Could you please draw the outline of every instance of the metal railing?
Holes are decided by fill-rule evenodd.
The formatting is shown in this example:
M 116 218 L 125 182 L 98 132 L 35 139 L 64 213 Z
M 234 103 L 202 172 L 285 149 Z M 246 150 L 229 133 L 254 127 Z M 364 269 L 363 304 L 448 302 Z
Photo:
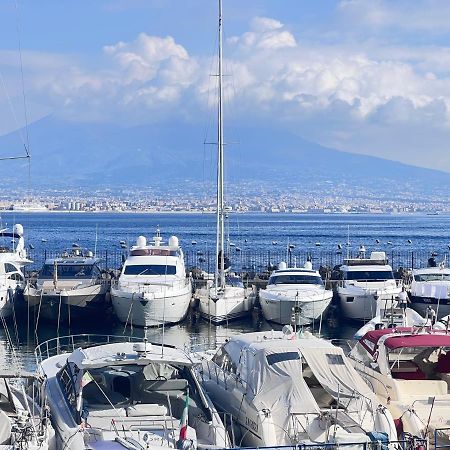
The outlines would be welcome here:
M 414 437 L 410 437 L 402 440 L 390 441 L 389 443 L 378 440 L 363 443 L 359 442 L 340 442 L 318 443 L 309 443 L 285 446 L 287 445 L 252 447 L 233 447 L 234 450 L 242 449 L 249 450 L 324 450 L 339 449 L 344 450 L 348 448 L 353 450 L 357 449 L 364 450 L 385 450 L 389 449 L 404 450 L 426 450 L 430 447 L 428 441 L 425 439 Z M 219 450 L 227 450 L 225 449 L 216 449 Z
M 120 335 L 80 334 L 79 334 L 77 335 L 72 335 L 62 336 L 50 339 L 38 345 L 34 350 L 37 366 L 44 360 L 52 356 L 63 353 L 70 353 L 81 347 L 85 348 L 96 345 L 101 345 L 113 343 L 128 342 L 143 342 L 142 338 L 130 336 Z
M 346 252 L 343 253 L 328 249 L 298 249 L 288 250 L 281 248 L 267 250 L 250 248 L 235 252 L 229 255 L 232 265 L 232 270 L 251 275 L 258 274 L 266 277 L 280 261 L 285 261 L 290 267 L 301 266 L 309 259 L 316 270 L 330 271 L 336 266 L 342 264 L 347 257 Z M 450 260 L 450 251 L 446 250 L 435 253 L 424 249 L 417 250 L 400 249 L 385 252 L 391 266 L 397 271 L 403 272 L 403 269 L 426 267 L 430 256 L 434 255 L 437 263 L 444 260 Z M 203 250 L 186 249 L 184 253 L 186 265 L 190 270 L 196 268 L 210 273 L 214 271 L 216 255 L 215 251 Z M 128 255 L 128 250 L 112 250 L 104 249 L 96 251 L 96 256 L 101 258 L 100 267 L 104 269 L 119 269 Z M 46 258 L 61 256 L 61 252 L 45 250 L 45 251 L 30 250 L 28 257 L 35 262 L 27 267 L 27 271 L 40 269 Z M 358 258 L 358 250 L 349 251 L 349 258 Z M 397 279 L 403 276 L 396 276 Z

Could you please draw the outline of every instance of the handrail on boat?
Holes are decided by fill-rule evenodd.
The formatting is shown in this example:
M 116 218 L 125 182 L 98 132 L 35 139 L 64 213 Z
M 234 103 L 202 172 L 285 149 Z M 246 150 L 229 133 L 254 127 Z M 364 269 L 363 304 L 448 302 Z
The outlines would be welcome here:
M 81 346 L 85 348 L 94 345 L 123 342 L 142 342 L 144 338 L 135 337 L 131 336 L 117 335 L 87 334 L 76 334 L 56 337 L 45 341 L 38 345 L 34 350 L 37 366 L 45 359 L 60 353 L 67 353 L 73 351 Z

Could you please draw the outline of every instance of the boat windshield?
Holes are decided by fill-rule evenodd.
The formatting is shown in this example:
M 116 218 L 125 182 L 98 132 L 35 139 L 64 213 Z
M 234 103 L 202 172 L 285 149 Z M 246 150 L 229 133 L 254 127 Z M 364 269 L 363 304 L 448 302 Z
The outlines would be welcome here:
M 425 347 L 403 347 L 388 351 L 388 357 L 389 367 L 393 378 L 400 379 L 422 380 L 427 379 L 436 379 L 440 378 L 442 374 L 450 374 L 450 347 L 433 347 L 435 346 Z
M 441 273 L 438 272 L 434 273 L 415 274 L 413 279 L 417 282 L 441 281 L 445 281 L 450 282 L 450 273 Z
M 352 271 L 344 272 L 344 279 L 348 280 L 361 281 L 366 281 L 373 282 L 378 281 L 393 280 L 394 278 L 392 271 L 388 270 L 384 271 L 372 271 L 368 270 L 366 271 Z
M 105 366 L 98 368 L 91 368 L 82 372 L 71 363 L 67 363 L 56 376 L 70 406 L 73 414 L 77 419 L 76 405 L 78 393 L 82 392 L 82 412 L 81 416 L 89 414 L 91 427 L 95 428 L 104 423 L 99 420 L 111 410 L 109 417 L 113 417 L 112 412 L 140 421 L 147 416 L 152 416 L 152 420 L 180 420 L 186 401 L 186 396 L 189 395 L 189 402 L 190 414 L 203 414 L 207 420 L 211 420 L 209 410 L 205 408 L 196 385 L 191 368 L 181 364 L 161 362 L 144 365 L 130 364 Z
M 244 287 L 243 283 L 241 279 L 241 278 L 234 276 L 230 276 L 226 277 L 226 283 L 228 286 L 239 287 Z
M 91 278 L 94 272 L 94 265 L 75 264 L 73 265 L 57 265 L 57 277 L 62 279 L 67 278 Z M 45 264 L 41 270 L 40 277 L 45 278 L 53 278 L 54 274 L 54 264 Z
M 288 284 L 304 284 L 319 285 L 323 285 L 323 282 L 320 276 L 315 275 L 297 274 L 283 274 L 281 275 L 275 275 L 271 276 L 268 283 L 269 285 Z
M 126 265 L 123 274 L 126 275 L 134 275 L 138 276 L 140 275 L 144 276 L 155 275 L 176 275 L 176 265 L 161 265 L 153 264 L 149 265 L 149 264 L 145 265 L 139 264 L 141 265 Z

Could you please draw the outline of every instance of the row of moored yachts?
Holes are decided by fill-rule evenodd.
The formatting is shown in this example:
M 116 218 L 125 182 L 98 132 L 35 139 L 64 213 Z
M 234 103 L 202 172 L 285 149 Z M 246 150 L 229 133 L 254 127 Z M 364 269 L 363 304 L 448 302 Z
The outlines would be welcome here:
M 450 335 L 447 330 L 429 326 L 417 327 L 378 328 L 365 333 L 347 355 L 342 348 L 307 332 L 295 333 L 289 325 L 281 331 L 256 332 L 234 335 L 215 351 L 194 349 L 187 351 L 172 346 L 124 337 L 95 336 L 95 341 L 85 335 L 62 337 L 42 343 L 36 350 L 38 373 L 19 386 L 7 379 L 0 393 L 0 437 L 3 448 L 13 449 L 90 450 L 109 448 L 133 450 L 172 448 L 185 449 L 204 449 L 238 447 L 275 447 L 301 445 L 307 448 L 321 448 L 326 445 L 366 449 L 371 443 L 382 448 L 402 448 L 396 442 L 406 439 L 411 447 L 426 449 L 430 443 L 449 446 L 450 386 Z
M 6 317 L 13 314 L 14 300 L 22 291 L 29 308 L 35 309 L 37 316 L 58 322 L 103 317 L 111 302 L 115 313 L 121 322 L 139 326 L 155 326 L 179 322 L 185 317 L 191 304 L 196 304 L 201 315 L 216 324 L 244 316 L 252 310 L 256 299 L 256 290 L 244 286 L 241 278 L 227 269 L 227 261 L 219 257 L 214 275 L 204 273 L 204 284 L 193 292 L 191 278 L 186 271 L 183 254 L 177 238 L 173 235 L 165 245 L 158 230 L 150 244 L 142 235 L 131 249 L 118 277 L 111 277 L 100 269 L 101 260 L 91 253 L 76 247 L 56 258 L 47 259 L 38 274 L 25 282 L 23 267 L 32 262 L 27 258 L 21 225 L 16 225 L 13 232 L 2 231 L 2 236 L 12 238 L 15 244 L 13 249 L 2 248 L 0 255 L 0 317 Z M 417 312 L 423 316 L 431 312 L 430 305 L 434 307 L 439 318 L 450 313 L 450 270 L 442 266 L 413 270 L 407 298 L 405 288 L 394 276 L 384 252 L 372 252 L 369 258 L 346 259 L 339 272 L 336 288 L 343 317 L 367 321 L 378 315 L 381 310 L 390 311 L 408 300 Z M 259 302 L 265 318 L 278 324 L 306 325 L 321 318 L 333 299 L 333 291 L 326 288 L 318 271 L 313 270 L 310 261 L 303 267 L 288 267 L 282 262 L 269 278 L 266 288 L 259 291 Z

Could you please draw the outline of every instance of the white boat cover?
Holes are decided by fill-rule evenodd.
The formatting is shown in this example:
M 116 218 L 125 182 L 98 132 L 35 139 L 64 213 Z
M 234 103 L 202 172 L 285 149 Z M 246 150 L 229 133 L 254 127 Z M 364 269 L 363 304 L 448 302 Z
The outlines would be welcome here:
M 329 344 L 329 346 L 324 345 L 313 348 L 309 347 L 302 347 L 301 352 L 307 363 L 315 376 L 324 389 L 337 401 L 356 422 L 366 429 L 374 429 L 375 421 L 374 413 L 380 403 L 376 396 L 353 367 L 341 348 Z
M 450 283 L 441 282 L 443 283 L 435 282 L 414 282 L 411 288 L 411 294 L 415 296 L 424 297 L 434 298 L 439 299 L 445 299 L 449 297 L 450 289 Z
M 236 337 L 225 345 L 226 350 L 233 360 L 240 362 L 237 368 L 237 375 L 245 384 L 250 392 L 246 395 L 254 394 L 253 403 L 258 410 L 269 410 L 274 422 L 280 425 L 276 438 L 278 442 L 285 442 L 285 430 L 289 430 L 292 422 L 291 414 L 310 415 L 316 416 L 320 415 L 320 409 L 303 377 L 300 355 L 297 340 L 280 339 L 257 342 L 246 342 L 247 338 L 244 334 Z

